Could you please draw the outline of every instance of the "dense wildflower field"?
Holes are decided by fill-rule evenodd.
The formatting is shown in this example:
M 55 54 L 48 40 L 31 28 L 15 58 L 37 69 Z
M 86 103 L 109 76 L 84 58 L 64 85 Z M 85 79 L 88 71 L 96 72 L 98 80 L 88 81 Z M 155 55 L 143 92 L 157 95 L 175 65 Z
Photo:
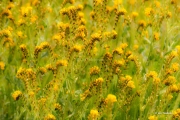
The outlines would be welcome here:
M 180 72 L 179 68 L 180 58 L 180 0 L 48 0 L 1 0 L 0 3 L 0 119 L 3 120 L 180 120 Z

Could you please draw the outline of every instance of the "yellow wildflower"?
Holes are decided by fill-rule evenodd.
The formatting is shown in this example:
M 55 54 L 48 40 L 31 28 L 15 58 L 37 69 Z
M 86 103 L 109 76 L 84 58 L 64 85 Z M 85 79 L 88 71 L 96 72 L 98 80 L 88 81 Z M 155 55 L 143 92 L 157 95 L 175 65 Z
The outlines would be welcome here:
M 33 15 L 30 19 L 32 24 L 33 23 L 37 20 L 38 17 L 35 15 Z
M 131 16 L 134 18 L 136 18 L 139 14 L 136 12 L 132 12 Z
M 18 90 L 16 91 L 12 94 L 12 96 L 14 100 L 18 100 L 22 95 L 22 92 Z
M 167 13 L 167 18 L 171 18 L 172 16 L 172 14 L 169 10 Z
M 73 48 L 74 51 L 76 52 L 80 52 L 81 51 L 83 47 L 80 45 L 75 45 Z
M 118 12 L 119 15 L 125 15 L 127 12 L 125 8 L 121 8 Z
M 91 68 L 90 71 L 90 75 L 95 75 L 100 73 L 100 70 L 98 66 L 95 66 Z
M 153 83 L 156 85 L 158 85 L 160 82 L 160 78 L 156 77 L 153 79 Z
M 116 96 L 112 94 L 108 94 L 107 98 L 104 100 L 108 103 L 112 103 L 117 102 Z
M 30 93 L 29 91 L 29 96 L 32 97 L 33 97 L 35 93 L 32 91 Z
M 154 34 L 154 38 L 157 42 L 159 40 L 159 36 L 160 36 L 158 32 L 155 32 Z
M 158 74 L 156 74 L 158 73 L 154 71 L 150 71 L 147 75 L 146 73 L 146 77 L 149 78 L 149 77 L 156 78 Z
M 164 80 L 164 84 L 168 86 L 174 84 L 176 82 L 176 78 L 173 76 L 169 76 Z
M 139 45 L 136 44 L 133 46 L 133 50 L 138 50 L 139 46 Z
M 94 120 L 98 118 L 99 114 L 100 113 L 96 110 L 91 110 L 89 116 L 88 115 L 88 120 Z
M 153 115 L 153 116 L 148 117 L 148 120 L 157 120 L 157 117 Z
M 146 22 L 144 20 L 140 20 L 139 22 L 139 26 L 142 27 L 146 27 Z
M 173 111 L 173 118 L 180 118 L 180 109 L 178 108 L 177 110 Z
M 171 66 L 173 71 L 176 72 L 179 70 L 179 64 L 177 63 L 173 63 Z
M 156 1 L 154 2 L 156 7 L 159 8 L 161 7 L 161 3 L 158 1 Z
M 131 88 L 135 88 L 134 81 L 130 81 L 127 83 L 127 87 Z
M 19 38 L 23 38 L 23 34 L 22 31 L 18 31 L 17 34 Z
M 177 85 L 176 84 L 172 84 L 174 85 L 169 86 L 169 90 L 171 93 L 175 92 L 179 92 L 179 89 Z
M 31 13 L 32 9 L 32 8 L 28 3 L 28 5 L 21 7 L 21 15 L 25 17 L 30 13 Z
M 46 120 L 56 120 L 55 116 L 51 114 L 49 114 L 43 119 Z
M 131 5 L 134 5 L 136 2 L 136 0 L 130 0 L 127 2 Z
M 4 70 L 5 65 L 4 62 L 0 61 L 0 69 L 3 70 Z
M 55 110 L 61 110 L 61 105 L 59 103 L 55 103 L 54 106 Z
M 145 15 L 148 16 L 152 15 L 154 11 L 153 10 L 152 8 L 146 8 L 145 11 Z
M 67 66 L 68 64 L 69 63 L 65 60 L 59 60 L 56 62 L 56 66 Z

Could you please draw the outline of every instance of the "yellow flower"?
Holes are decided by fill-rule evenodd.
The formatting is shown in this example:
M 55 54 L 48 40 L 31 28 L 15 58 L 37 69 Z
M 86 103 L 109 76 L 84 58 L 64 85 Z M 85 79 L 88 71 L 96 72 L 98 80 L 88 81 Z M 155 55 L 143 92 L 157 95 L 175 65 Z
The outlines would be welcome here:
M 33 15 L 30 19 L 33 24 L 37 19 L 38 17 L 35 15 Z
M 30 13 L 31 13 L 32 9 L 32 8 L 29 4 L 25 5 L 27 6 L 21 7 L 21 15 L 25 17 Z
M 176 84 L 174 84 L 170 86 L 169 87 L 170 92 L 174 93 L 172 92 L 178 92 L 179 90 L 179 89 Z
M 45 74 L 47 71 L 48 70 L 44 67 L 40 67 L 39 70 L 41 74 Z
M 154 71 L 150 71 L 147 75 L 146 73 L 146 77 L 149 78 L 149 77 L 156 78 L 158 74 L 156 74 L 158 73 Z
M 68 64 L 69 63 L 65 60 L 58 60 L 56 63 L 57 68 L 59 66 L 67 66 Z
M 180 109 L 178 108 L 177 110 L 173 111 L 173 118 L 180 118 Z
M 80 52 L 81 51 L 83 47 L 80 45 L 75 45 L 73 48 L 74 51 L 76 52 Z
M 113 52 L 113 54 L 116 53 L 119 55 L 122 55 L 124 53 L 123 49 L 119 47 L 120 48 L 115 49 Z
M 127 12 L 125 8 L 121 8 L 118 12 L 119 15 L 125 15 Z
M 18 31 L 17 34 L 19 38 L 23 38 L 23 34 L 22 31 Z
M 168 76 L 164 81 L 163 83 L 168 86 L 174 84 L 176 82 L 176 78 L 173 76 Z
M 29 96 L 32 97 L 33 97 L 35 93 L 32 91 L 30 93 L 29 91 Z
M 172 14 L 169 10 L 167 13 L 167 18 L 171 18 L 172 16 Z
M 136 12 L 132 12 L 131 16 L 134 18 L 136 18 L 139 14 Z
M 154 39 L 158 41 L 159 40 L 159 36 L 160 36 L 158 32 L 155 32 L 154 35 Z
M 179 70 L 179 64 L 177 63 L 173 63 L 171 66 L 173 71 L 176 72 Z
M 148 117 L 148 120 L 157 120 L 157 117 L 155 116 L 152 116 Z
M 177 0 L 171 0 L 171 4 L 177 4 Z
M 119 4 L 120 6 L 122 4 L 122 0 L 114 0 L 114 7 L 117 8 Z
M 146 22 L 144 20 L 140 20 L 139 22 L 139 26 L 142 27 L 146 27 Z
M 134 81 L 129 81 L 127 84 L 128 87 L 131 88 L 135 88 Z
M 95 75 L 100 73 L 100 70 L 98 66 L 95 66 L 91 68 L 90 71 L 90 75 Z
M 158 1 L 156 1 L 154 2 L 157 8 L 160 8 L 161 7 L 161 3 Z
M 128 3 L 132 5 L 134 5 L 136 2 L 136 0 L 129 0 Z
M 54 106 L 55 110 L 61 110 L 61 105 L 59 103 L 55 103 Z
M 154 11 L 153 10 L 152 8 L 146 8 L 145 11 L 145 15 L 148 16 L 152 15 Z
M 88 120 L 94 120 L 98 118 L 99 114 L 100 113 L 96 110 L 91 110 L 89 116 L 88 115 Z
M 4 62 L 0 61 L 0 69 L 3 70 L 4 70 L 5 65 Z
M 46 120 L 56 120 L 55 116 L 51 114 L 49 114 L 43 119 Z
M 123 50 L 128 47 L 128 44 L 126 43 L 122 43 L 120 46 L 120 48 L 124 49 Z
M 20 18 L 17 23 L 20 27 L 22 25 L 25 24 L 25 20 L 21 18 Z
M 133 46 L 133 50 L 137 50 L 139 47 L 140 46 L 136 44 Z
M 22 92 L 18 90 L 16 91 L 12 94 L 12 96 L 14 100 L 18 100 L 22 95 Z
M 158 85 L 160 82 L 160 78 L 156 77 L 153 79 L 153 83 L 156 85 Z
M 112 94 L 108 94 L 107 98 L 104 100 L 108 103 L 112 103 L 117 102 L 116 96 Z

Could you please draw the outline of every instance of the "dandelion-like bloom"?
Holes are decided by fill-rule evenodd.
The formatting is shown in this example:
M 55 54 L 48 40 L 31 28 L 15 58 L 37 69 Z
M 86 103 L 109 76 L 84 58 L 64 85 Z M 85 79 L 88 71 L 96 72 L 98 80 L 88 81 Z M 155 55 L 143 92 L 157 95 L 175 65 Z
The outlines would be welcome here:
M 167 18 L 171 18 L 172 16 L 172 14 L 169 10 L 167 13 Z
M 154 35 L 154 39 L 158 41 L 159 40 L 159 36 L 160 36 L 158 32 L 155 32 Z
M 158 76 L 156 75 L 158 75 L 156 71 L 151 71 L 147 74 L 146 75 L 147 78 L 151 77 L 154 78 Z
M 161 7 L 161 3 L 158 1 L 156 1 L 154 2 L 157 8 L 160 8 Z
M 67 66 L 68 64 L 69 63 L 65 60 L 58 60 L 56 63 L 57 68 L 59 66 Z
M 156 77 L 153 79 L 153 84 L 157 85 L 161 82 L 160 78 Z
M 134 5 L 136 2 L 136 0 L 130 0 L 127 2 L 131 5 Z
M 152 15 L 153 13 L 153 9 L 151 8 L 146 8 L 145 11 L 145 15 L 148 16 Z
M 131 88 L 135 88 L 134 81 L 130 81 L 127 83 L 127 87 Z
M 95 33 L 91 35 L 91 40 L 92 42 L 99 41 L 102 39 L 102 38 L 101 34 L 97 33 Z
M 178 108 L 177 110 L 173 111 L 173 118 L 180 118 L 180 109 Z
M 154 116 L 150 116 L 149 115 L 148 120 L 157 120 L 157 117 L 153 115 Z
M 17 34 L 17 35 L 19 38 L 23 38 L 23 34 L 22 31 L 18 31 Z
M 5 65 L 4 62 L 0 61 L 0 69 L 3 70 L 4 70 Z
M 176 78 L 173 76 L 167 76 L 169 77 L 165 79 L 163 83 L 168 86 L 174 84 L 176 82 Z
M 121 60 L 116 60 L 114 63 L 115 68 L 116 67 L 120 67 L 124 65 L 125 64 L 125 60 L 123 59 Z
M 90 71 L 90 75 L 94 75 L 99 74 L 100 70 L 98 66 L 95 66 L 91 68 Z
M 113 51 L 113 54 L 116 53 L 119 55 L 122 55 L 124 52 L 122 48 L 119 47 L 117 48 Z
M 56 120 L 55 116 L 51 114 L 49 114 L 43 119 L 46 120 Z
M 83 47 L 80 45 L 76 45 L 73 47 L 73 51 L 78 52 L 80 52 L 81 51 Z
M 118 12 L 118 15 L 125 15 L 127 12 L 125 8 L 121 8 Z
M 131 16 L 134 18 L 136 18 L 139 14 L 136 12 L 132 12 Z
M 112 94 L 108 94 L 107 98 L 104 100 L 108 103 L 112 103 L 117 102 L 116 96 Z
M 54 106 L 55 110 L 61 110 L 61 105 L 59 103 L 55 103 Z
M 32 9 L 33 8 L 29 5 L 28 5 L 24 7 L 21 7 L 21 15 L 25 17 L 30 13 L 31 13 Z
M 100 84 L 103 83 L 104 79 L 100 77 L 101 78 L 96 79 L 95 82 L 98 86 Z
M 177 63 L 173 63 L 171 66 L 173 71 L 176 72 L 179 70 L 179 64 Z
M 48 70 L 44 67 L 40 67 L 39 70 L 39 71 L 41 74 L 45 74 L 47 71 Z
M 22 95 L 22 92 L 18 90 L 14 92 L 13 92 L 12 96 L 14 100 L 18 100 Z
M 172 84 L 174 85 L 169 86 L 169 90 L 171 93 L 175 92 L 179 92 L 179 89 L 177 85 L 176 84 Z
M 146 27 L 146 22 L 144 20 L 140 20 L 139 22 L 139 26 L 142 27 Z
M 89 115 L 88 118 L 90 120 L 94 120 L 98 118 L 99 114 L 100 113 L 96 110 L 91 110 Z

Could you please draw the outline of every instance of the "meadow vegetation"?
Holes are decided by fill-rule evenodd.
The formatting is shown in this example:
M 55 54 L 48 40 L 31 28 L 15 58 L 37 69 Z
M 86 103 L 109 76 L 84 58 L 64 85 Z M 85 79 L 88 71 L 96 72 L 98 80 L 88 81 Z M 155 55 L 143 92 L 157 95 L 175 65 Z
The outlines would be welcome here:
M 180 119 L 180 72 L 179 68 L 180 56 L 180 0 L 48 0 L 1 0 L 0 3 L 0 119 L 3 120 L 176 120 Z

